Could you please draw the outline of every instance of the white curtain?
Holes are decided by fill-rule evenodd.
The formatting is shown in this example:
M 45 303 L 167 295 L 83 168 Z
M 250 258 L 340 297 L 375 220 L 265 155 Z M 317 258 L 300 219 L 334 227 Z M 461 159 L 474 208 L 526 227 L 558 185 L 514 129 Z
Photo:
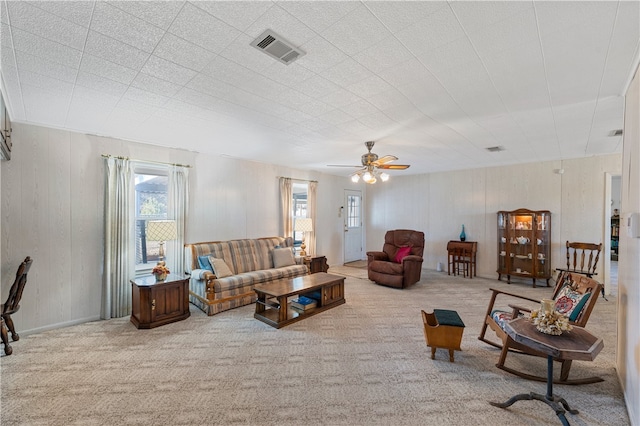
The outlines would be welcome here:
M 184 258 L 184 250 L 186 226 L 188 214 L 189 196 L 189 189 L 188 168 L 180 166 L 172 166 L 170 171 L 169 182 L 169 189 L 168 218 L 176 220 L 177 236 L 176 240 L 168 241 L 169 253 L 173 253 L 169 260 L 169 268 L 172 273 L 183 276 L 185 271 Z
M 291 178 L 280 177 L 280 190 L 282 215 L 283 237 L 293 237 L 292 198 L 293 200 L 292 182 Z
M 313 230 L 307 234 L 307 238 L 309 251 L 310 254 L 315 255 L 316 253 L 316 239 L 317 217 L 316 213 L 317 197 L 317 186 L 318 182 L 314 181 L 311 181 L 308 186 L 307 209 L 307 216 L 312 219 L 312 226 Z
M 105 183 L 104 228 L 104 253 L 101 318 L 106 319 L 131 315 L 131 288 L 130 279 L 135 276 L 135 255 L 132 251 L 135 247 L 135 225 L 133 207 L 133 171 L 129 160 L 109 157 L 105 161 L 106 176 Z

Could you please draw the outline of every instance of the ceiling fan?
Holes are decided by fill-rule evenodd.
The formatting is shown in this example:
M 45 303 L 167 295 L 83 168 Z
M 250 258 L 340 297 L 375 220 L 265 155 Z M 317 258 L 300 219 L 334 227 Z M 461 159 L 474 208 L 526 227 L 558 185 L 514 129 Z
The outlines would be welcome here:
M 389 180 L 389 175 L 383 171 L 381 174 L 380 170 L 404 170 L 410 167 L 410 165 L 388 164 L 398 159 L 397 157 L 390 155 L 386 155 L 380 158 L 376 154 L 371 151 L 375 143 L 374 141 L 368 141 L 364 143 L 368 150 L 366 154 L 362 155 L 361 160 L 362 165 L 355 166 L 349 165 L 327 165 L 330 167 L 355 167 L 360 169 L 351 175 L 352 182 L 358 182 L 362 178 L 364 182 L 371 184 L 375 183 L 379 177 L 383 182 Z

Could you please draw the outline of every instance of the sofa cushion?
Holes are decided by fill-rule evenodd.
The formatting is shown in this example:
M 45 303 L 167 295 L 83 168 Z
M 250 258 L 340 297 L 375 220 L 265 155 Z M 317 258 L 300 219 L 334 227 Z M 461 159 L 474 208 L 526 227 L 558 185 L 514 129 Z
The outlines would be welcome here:
M 412 247 L 406 246 L 402 247 L 400 247 L 396 253 L 394 260 L 397 263 L 402 263 L 402 259 L 408 255 L 410 254 L 411 248 Z
M 222 278 L 227 277 L 233 275 L 231 270 L 223 259 L 216 258 L 210 255 L 209 262 L 213 268 L 213 272 L 217 278 Z
M 289 248 L 273 248 L 272 253 L 274 268 L 278 268 L 287 266 L 296 265 L 292 250 Z

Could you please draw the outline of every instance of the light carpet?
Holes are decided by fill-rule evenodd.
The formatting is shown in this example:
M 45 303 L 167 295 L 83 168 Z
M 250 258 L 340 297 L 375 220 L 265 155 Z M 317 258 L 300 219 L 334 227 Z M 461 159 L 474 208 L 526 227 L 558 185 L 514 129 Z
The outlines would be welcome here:
M 552 409 L 538 401 L 519 401 L 506 410 L 490 406 L 489 401 L 503 402 L 517 393 L 545 392 L 545 384 L 525 380 L 495 368 L 499 351 L 477 340 L 490 294 L 488 287 L 502 288 L 537 298 L 550 297 L 551 288 L 532 288 L 530 283 L 508 284 L 483 278 L 464 279 L 425 269 L 421 281 L 408 289 L 399 290 L 376 285 L 366 279 L 366 271 L 348 267 L 332 267 L 329 272 L 346 275 L 346 304 L 277 330 L 253 318 L 254 306 L 250 305 L 209 317 L 194 307 L 189 319 L 150 330 L 138 330 L 125 318 L 94 322 L 22 337 L 13 344 L 14 355 L 1 357 L 1 424 L 6 425 L 139 425 L 144 424 L 199 425 L 255 424 L 264 425 L 548 425 L 561 424 Z M 615 370 L 616 320 L 616 297 L 611 296 L 609 302 L 599 299 L 589 323 L 589 330 L 604 338 L 605 347 L 594 362 L 573 362 L 571 377 L 601 375 L 605 382 L 580 386 L 555 386 L 553 390 L 581 413 L 567 416 L 572 425 L 629 425 L 629 421 Z M 420 309 L 457 309 L 466 325 L 461 352 L 455 352 L 455 363 L 448 362 L 448 351 L 438 350 L 434 361 L 424 341 Z M 535 373 L 545 375 L 546 359 L 510 354 L 507 364 L 516 368 L 532 366 Z

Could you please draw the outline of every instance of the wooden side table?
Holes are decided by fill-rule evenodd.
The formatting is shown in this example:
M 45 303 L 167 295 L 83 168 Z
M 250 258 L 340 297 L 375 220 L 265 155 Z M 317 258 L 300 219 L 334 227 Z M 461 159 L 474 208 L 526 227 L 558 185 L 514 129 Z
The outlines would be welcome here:
M 564 412 L 568 411 L 572 414 L 578 414 L 578 410 L 572 409 L 564 398 L 557 396 L 553 394 L 553 366 L 554 358 L 576 360 L 593 360 L 604 346 L 602 339 L 592 335 L 582 327 L 574 326 L 572 330 L 563 332 L 561 336 L 551 336 L 537 331 L 536 326 L 526 318 L 519 318 L 506 323 L 505 328 L 506 333 L 517 342 L 532 348 L 547 355 L 547 390 L 545 395 L 532 392 L 528 393 L 515 395 L 503 403 L 490 402 L 491 405 L 501 408 L 506 408 L 521 400 L 536 400 L 544 402 L 553 409 L 563 425 L 569 425 Z
M 309 274 L 312 274 L 320 272 L 327 272 L 329 268 L 328 269 L 327 261 L 325 256 L 317 256 L 313 257 L 311 256 L 307 256 L 303 258 L 304 265 L 305 264 L 309 270 Z
M 163 282 L 156 282 L 155 276 L 145 276 L 131 280 L 132 288 L 132 307 L 131 322 L 139 329 L 148 329 L 185 319 L 190 316 L 189 305 L 189 279 L 170 273 Z
M 464 241 L 466 242 L 452 240 L 447 243 L 448 259 L 448 275 L 451 275 L 451 269 L 453 266 L 453 272 L 455 276 L 459 273 L 460 266 L 462 263 L 463 271 L 463 277 L 469 275 L 470 278 L 477 276 L 476 271 L 476 264 L 477 242 L 473 241 Z

